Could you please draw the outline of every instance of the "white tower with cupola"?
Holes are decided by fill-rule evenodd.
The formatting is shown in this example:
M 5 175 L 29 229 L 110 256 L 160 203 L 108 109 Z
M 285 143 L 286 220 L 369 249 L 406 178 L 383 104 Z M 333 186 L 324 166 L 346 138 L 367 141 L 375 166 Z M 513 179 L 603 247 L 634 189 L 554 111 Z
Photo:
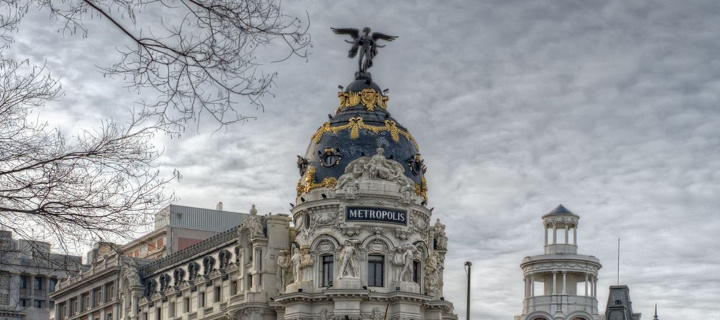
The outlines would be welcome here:
M 542 217 L 544 228 L 544 254 L 525 257 L 521 264 L 525 285 L 522 315 L 514 317 L 518 320 L 599 320 L 597 294 L 597 279 L 598 271 L 601 267 L 600 261 L 595 256 L 577 254 L 577 230 L 579 217 L 560 204 L 557 208 Z

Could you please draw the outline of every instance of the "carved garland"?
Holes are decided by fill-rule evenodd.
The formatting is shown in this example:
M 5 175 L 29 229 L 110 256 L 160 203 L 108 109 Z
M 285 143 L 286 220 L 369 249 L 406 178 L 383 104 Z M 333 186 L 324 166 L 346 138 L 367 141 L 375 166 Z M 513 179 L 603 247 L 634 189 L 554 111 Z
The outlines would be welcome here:
M 349 123 L 341 126 L 331 127 L 329 121 L 325 122 L 316 132 L 311 138 L 313 140 L 317 143 L 319 143 L 321 138 L 324 133 L 329 132 L 336 134 L 341 131 L 348 129 L 350 129 L 350 138 L 355 139 L 359 138 L 359 129 L 363 129 L 371 131 L 376 134 L 385 131 L 389 131 L 394 142 L 399 142 L 399 136 L 401 135 L 413 143 L 416 149 L 420 149 L 412 136 L 406 131 L 399 129 L 394 121 L 390 120 L 385 120 L 385 126 L 373 126 L 364 124 L 362 117 L 353 117 L 349 119 Z
M 346 107 L 354 107 L 361 103 L 369 111 L 374 111 L 375 105 L 386 110 L 389 97 L 383 95 L 371 88 L 367 88 L 359 92 L 338 92 L 338 97 L 340 101 L 340 105 L 337 110 L 337 112 Z

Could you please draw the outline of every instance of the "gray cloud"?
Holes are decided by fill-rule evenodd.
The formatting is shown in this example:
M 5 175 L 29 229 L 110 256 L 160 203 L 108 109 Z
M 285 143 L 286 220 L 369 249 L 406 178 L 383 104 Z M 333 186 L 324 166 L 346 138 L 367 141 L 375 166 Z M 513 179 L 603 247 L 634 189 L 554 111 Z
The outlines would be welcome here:
M 455 312 L 462 318 L 465 313 L 465 260 L 473 260 L 472 289 L 473 319 L 509 319 L 522 308 L 522 274 L 518 265 L 524 256 L 542 253 L 542 215 L 562 203 L 580 216 L 579 252 L 601 258 L 599 301 L 604 306 L 608 286 L 616 283 L 617 237 L 622 238 L 621 282 L 630 286 L 635 311 L 650 317 L 653 304 L 658 302 L 661 318 L 718 318 L 720 239 L 718 214 L 720 187 L 720 123 L 719 3 L 712 1 L 620 1 L 580 3 L 574 1 L 390 2 L 306 1 L 282 4 L 291 14 L 311 16 L 314 52 L 307 61 L 295 60 L 267 66 L 280 72 L 273 97 L 266 99 L 264 112 L 250 108 L 242 111 L 259 118 L 211 135 L 213 128 L 202 127 L 175 141 L 158 136 L 158 145 L 166 150 L 161 165 L 164 170 L 179 169 L 184 178 L 172 185 L 184 205 L 208 207 L 221 200 L 228 210 L 245 211 L 255 202 L 261 212 L 287 212 L 287 203 L 293 201 L 298 177 L 294 155 L 303 154 L 311 135 L 337 106 L 336 85 L 350 83 L 355 64 L 346 57 L 347 46 L 328 27 L 369 27 L 401 38 L 382 49 L 372 70 L 376 82 L 391 89 L 389 110 L 416 138 L 429 168 L 430 204 L 449 230 L 450 241 L 445 273 L 445 297 L 455 304 Z M 40 63 L 46 59 L 53 73 L 62 76 L 66 97 L 41 111 L 42 116 L 65 128 L 93 126 L 100 117 L 120 118 L 137 97 L 123 88 L 121 79 L 106 79 L 92 70 L 114 56 L 113 30 L 103 28 L 100 20 L 91 22 L 103 31 L 84 39 L 58 36 L 56 26 L 43 25 L 46 16 L 38 15 L 24 25 L 11 54 Z

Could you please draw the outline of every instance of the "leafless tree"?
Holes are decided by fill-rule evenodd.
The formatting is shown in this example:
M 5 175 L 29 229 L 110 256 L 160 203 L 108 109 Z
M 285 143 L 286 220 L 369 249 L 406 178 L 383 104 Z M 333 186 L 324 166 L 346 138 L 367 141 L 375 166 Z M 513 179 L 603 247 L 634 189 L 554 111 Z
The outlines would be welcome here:
M 179 135 L 189 123 L 208 116 L 221 128 L 246 118 L 240 113 L 243 104 L 262 108 L 261 98 L 268 94 L 277 73 L 264 69 L 257 57 L 269 51 L 285 50 L 278 60 L 284 60 L 292 56 L 306 57 L 310 41 L 305 22 L 282 13 L 279 4 L 271 0 L 18 0 L 0 0 L 0 227 L 14 232 L 21 238 L 50 240 L 67 249 L 75 246 L 74 241 L 110 238 L 119 235 L 129 235 L 137 225 L 147 222 L 156 209 L 173 197 L 162 193 L 166 183 L 179 174 L 161 176 L 154 163 L 161 153 L 149 143 L 157 132 Z M 13 61 L 3 57 L 2 49 L 12 44 L 12 31 L 22 27 L 22 20 L 30 9 L 49 10 L 53 16 L 64 23 L 62 30 L 83 36 L 88 32 L 85 22 L 88 17 L 101 19 L 122 32 L 133 45 L 120 48 L 121 60 L 100 69 L 106 74 L 127 79 L 129 87 L 144 93 L 155 92 L 156 101 L 141 101 L 127 121 L 106 120 L 93 129 L 68 137 L 48 124 L 32 120 L 31 113 L 48 101 L 59 98 L 61 91 L 59 84 L 44 67 L 31 66 L 28 61 Z M 162 10 L 163 21 L 141 16 Z
M 151 210 L 169 199 L 162 191 L 168 178 L 162 178 L 152 163 L 160 154 L 149 142 L 157 129 L 152 126 L 145 126 L 142 119 L 137 119 L 124 126 L 111 122 L 104 122 L 96 130 L 87 130 L 68 139 L 60 132 L 44 123 L 32 122 L 29 117 L 31 111 L 59 94 L 60 90 L 56 80 L 50 77 L 43 68 L 33 68 L 27 73 L 22 72 L 21 64 L 6 60 L 0 63 L 0 226 L 26 239 L 47 238 L 63 246 L 74 245 L 68 241 L 103 238 L 130 233 L 147 219 Z
M 121 55 L 120 62 L 101 68 L 105 74 L 126 79 L 130 88 L 156 94 L 157 100 L 143 102 L 142 116 L 152 116 L 160 119 L 159 124 L 173 134 L 181 133 L 187 124 L 206 116 L 214 120 L 220 128 L 246 118 L 241 115 L 242 104 L 260 108 L 264 107 L 261 98 L 268 94 L 277 74 L 265 68 L 260 58 L 271 52 L 278 55 L 278 60 L 284 60 L 292 56 L 306 57 L 311 41 L 307 32 L 308 24 L 300 19 L 285 15 L 275 0 L 23 0 L 0 0 L 0 7 L 12 8 L 3 18 L 0 12 L 0 26 L 6 21 L 16 28 L 26 11 L 33 8 L 49 9 L 53 16 L 64 22 L 63 32 L 87 34 L 86 17 L 96 17 L 105 21 L 122 32 L 132 45 L 119 48 Z M 162 12 L 161 18 L 152 14 Z

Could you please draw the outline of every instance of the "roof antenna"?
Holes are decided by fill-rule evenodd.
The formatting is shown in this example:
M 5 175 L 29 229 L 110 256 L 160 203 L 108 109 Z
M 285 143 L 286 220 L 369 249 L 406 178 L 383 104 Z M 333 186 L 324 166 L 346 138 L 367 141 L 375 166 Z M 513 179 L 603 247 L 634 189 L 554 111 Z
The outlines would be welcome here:
M 620 285 L 620 280 L 619 282 L 620 276 L 620 238 L 618 238 L 618 248 L 617 252 L 618 256 L 617 261 L 617 285 Z

